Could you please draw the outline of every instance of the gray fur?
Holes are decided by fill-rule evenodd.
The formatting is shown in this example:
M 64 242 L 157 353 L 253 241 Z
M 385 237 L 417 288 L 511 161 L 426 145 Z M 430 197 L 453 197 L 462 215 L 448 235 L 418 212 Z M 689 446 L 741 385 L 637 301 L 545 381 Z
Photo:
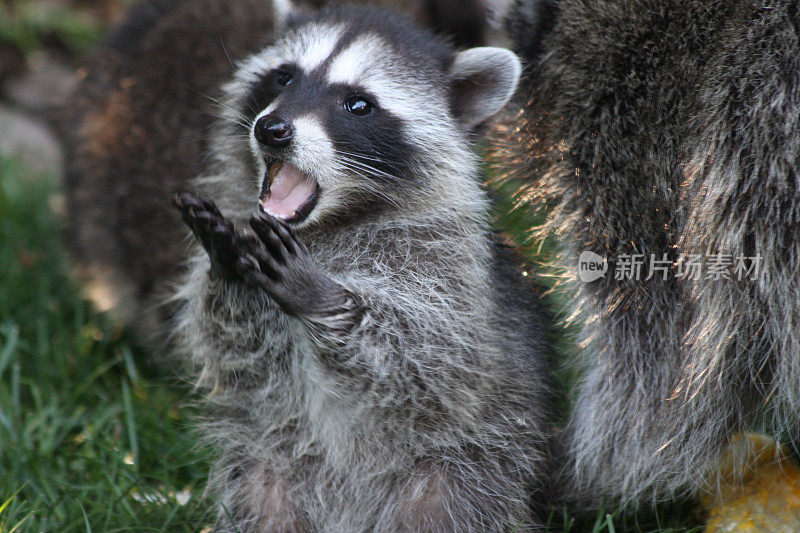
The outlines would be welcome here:
M 543 506 L 548 450 L 549 387 L 541 317 L 536 300 L 503 249 L 492 243 L 488 230 L 488 197 L 478 184 L 478 161 L 463 130 L 449 111 L 445 70 L 434 76 L 422 57 L 408 65 L 394 48 L 382 45 L 379 30 L 350 38 L 364 48 L 355 56 L 368 59 L 371 74 L 391 67 L 391 85 L 378 85 L 378 100 L 390 93 L 395 108 L 419 136 L 416 161 L 409 162 L 401 187 L 356 179 L 339 164 L 340 156 L 313 159 L 318 152 L 294 153 L 291 159 L 323 183 L 325 195 L 310 217 L 294 229 L 326 277 L 346 296 L 336 311 L 288 313 L 255 285 L 209 277 L 208 255 L 198 249 L 189 275 L 175 298 L 181 307 L 177 336 L 198 372 L 198 386 L 207 391 L 210 414 L 204 431 L 219 456 L 209 483 L 220 504 L 217 531 L 359 531 L 525 531 L 540 526 L 530 509 Z M 238 124 L 245 79 L 282 63 L 294 54 L 313 54 L 315 45 L 327 35 L 324 19 L 292 31 L 285 39 L 243 63 L 235 81 L 227 85 L 223 109 L 229 114 L 215 129 L 208 172 L 196 184 L 217 201 L 223 214 L 240 230 L 256 207 L 263 172 Z M 370 209 L 371 192 L 386 201 L 381 209 Z M 424 104 L 424 113 L 409 104 L 409 94 Z M 325 137 L 315 147 L 324 151 Z
M 566 0 L 557 3 L 520 0 L 507 21 L 528 63 L 522 111 L 496 132 L 495 156 L 507 178 L 520 184 L 520 197 L 544 207 L 549 218 L 539 234 L 557 237 L 563 248 L 553 265 L 564 273 L 564 284 L 573 297 L 564 313 L 582 322 L 580 365 L 584 370 L 568 432 L 570 493 L 587 506 L 599 506 L 602 499 L 625 502 L 676 495 L 705 485 L 722 449 L 737 430 L 762 427 L 796 436 L 800 371 L 800 143 L 800 52 L 797 3 L 789 0 L 601 1 Z M 762 276 L 757 280 L 676 280 L 674 272 L 665 280 L 617 281 L 610 276 L 590 284 L 576 281 L 577 253 L 587 249 L 613 260 L 623 254 L 665 255 L 674 262 L 680 254 L 713 253 L 763 257 Z

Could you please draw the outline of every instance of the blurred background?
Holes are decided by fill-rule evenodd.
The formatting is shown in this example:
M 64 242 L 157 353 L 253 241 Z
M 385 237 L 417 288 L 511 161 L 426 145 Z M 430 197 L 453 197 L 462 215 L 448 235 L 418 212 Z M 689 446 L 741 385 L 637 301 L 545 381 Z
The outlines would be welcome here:
M 127 331 L 83 300 L 66 258 L 62 233 L 63 198 L 58 190 L 63 174 L 62 150 L 50 124 L 52 114 L 80 79 L 82 58 L 124 14 L 128 1 L 118 0 L 0 0 L 0 532 L 25 531 L 202 531 L 211 518 L 202 491 L 208 465 L 191 429 L 190 390 L 171 374 L 150 364 L 151 354 Z

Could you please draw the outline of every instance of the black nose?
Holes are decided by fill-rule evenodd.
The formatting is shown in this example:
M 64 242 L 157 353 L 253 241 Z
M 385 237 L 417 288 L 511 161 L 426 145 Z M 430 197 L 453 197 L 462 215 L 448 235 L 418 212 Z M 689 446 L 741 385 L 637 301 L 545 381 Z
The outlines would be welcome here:
M 254 133 L 257 140 L 261 144 L 276 148 L 282 148 L 289 145 L 293 137 L 293 129 L 290 123 L 278 117 L 268 115 L 259 119 L 256 123 L 254 129 Z

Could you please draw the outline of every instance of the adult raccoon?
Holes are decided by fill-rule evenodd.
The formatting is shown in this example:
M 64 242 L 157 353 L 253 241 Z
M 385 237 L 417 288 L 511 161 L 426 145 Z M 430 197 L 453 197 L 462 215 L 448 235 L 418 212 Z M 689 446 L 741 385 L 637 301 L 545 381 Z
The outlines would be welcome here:
M 565 0 L 558 2 L 520 0 L 509 4 L 505 20 L 527 65 L 519 114 L 497 130 L 494 155 L 500 173 L 520 186 L 521 197 L 542 207 L 549 217 L 540 234 L 556 237 L 563 247 L 556 261 L 574 295 L 565 312 L 583 319 L 582 360 L 584 370 L 568 432 L 573 492 L 593 506 L 603 497 L 624 500 L 672 495 L 697 485 L 734 432 L 766 424 L 776 434 L 796 435 L 800 388 L 800 132 L 800 72 L 797 1 L 694 0 Z M 609 260 L 606 276 L 586 284 L 577 280 L 578 255 L 585 250 Z M 686 275 L 690 262 L 703 271 Z

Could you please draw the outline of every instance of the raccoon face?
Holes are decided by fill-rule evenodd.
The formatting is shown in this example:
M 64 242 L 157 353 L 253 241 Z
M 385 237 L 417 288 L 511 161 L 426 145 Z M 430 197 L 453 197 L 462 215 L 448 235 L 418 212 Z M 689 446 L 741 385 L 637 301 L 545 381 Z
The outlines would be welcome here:
M 299 226 L 333 215 L 342 215 L 357 207 L 362 211 L 408 204 L 407 199 L 436 188 L 437 175 L 468 174 L 463 178 L 475 180 L 468 138 L 469 131 L 502 108 L 514 92 L 520 71 L 519 60 L 509 51 L 493 48 L 479 48 L 456 53 L 442 40 L 393 15 L 376 10 L 337 9 L 294 24 L 274 45 L 243 63 L 231 88 L 239 107 L 241 125 L 258 169 L 258 203 L 263 211 Z

